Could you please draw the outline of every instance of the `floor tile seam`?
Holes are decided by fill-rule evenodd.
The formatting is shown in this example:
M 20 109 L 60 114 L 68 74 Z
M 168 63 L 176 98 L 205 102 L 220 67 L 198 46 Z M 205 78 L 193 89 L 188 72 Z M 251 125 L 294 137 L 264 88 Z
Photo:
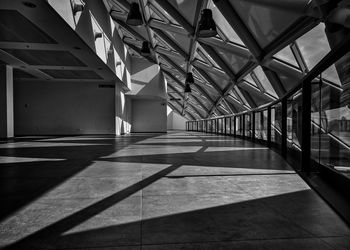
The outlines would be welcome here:
M 104 196 L 100 195 L 102 196 L 86 196 L 76 197 L 72 196 L 72 198 L 69 198 L 65 196 L 63 197 L 58 197 L 54 199 L 56 200 L 89 200 L 89 199 L 93 200 L 97 200 L 97 202 L 104 200 L 104 199 L 110 197 L 108 196 Z M 135 193 L 131 196 L 129 196 L 126 198 L 122 200 L 127 200 L 127 198 L 132 197 L 141 197 L 141 194 Z M 49 199 L 52 200 L 52 198 L 45 199 L 43 200 L 47 200 Z M 110 194 L 112 195 L 115 193 Z M 119 203 L 118 201 L 117 205 Z M 118 190 L 117 192 L 119 192 Z
M 208 177 L 215 178 L 219 178 L 223 179 L 227 178 L 229 180 L 232 178 L 251 178 L 266 177 L 266 178 L 270 177 L 274 177 L 276 178 L 280 176 L 295 176 L 298 174 L 294 173 L 279 173 L 265 174 L 262 173 L 258 174 L 222 174 L 214 175 L 216 174 L 210 175 L 170 175 L 164 176 L 164 177 L 176 179 L 176 178 L 180 179 L 191 178 L 210 178 Z
M 320 242 L 321 241 L 326 245 L 332 249 L 336 249 L 335 246 L 336 248 L 336 244 L 334 244 L 334 245 L 329 242 L 326 241 L 326 238 L 337 238 L 335 237 L 319 237 Z
M 168 197 L 176 196 L 195 195 L 202 196 L 207 194 L 210 195 L 214 196 L 214 195 L 218 196 L 222 196 L 226 194 L 226 193 L 215 193 L 207 192 L 205 193 L 184 193 L 180 194 L 176 193 L 164 194 L 149 194 L 151 195 L 145 194 L 142 196 L 146 197 L 148 197 L 152 196 L 157 197 L 157 196 L 161 197 L 170 196 Z M 230 195 L 228 195 L 232 193 L 227 193 L 227 195 L 225 195 L 230 197 Z M 246 194 L 241 194 L 244 195 Z
M 318 238 L 322 239 L 326 239 L 330 238 L 334 239 L 339 238 L 349 238 L 350 240 L 350 235 L 348 234 L 344 235 L 340 235 L 326 236 L 319 236 Z
M 144 190 L 143 186 L 140 191 L 141 192 L 140 201 L 140 225 L 139 223 L 140 231 L 140 240 L 139 238 L 140 244 L 140 250 L 142 245 L 143 239 L 143 223 L 144 219 L 142 218 L 144 218 L 143 213 L 143 188 Z M 141 177 L 143 173 L 142 171 L 142 167 L 141 169 Z M 140 178 L 143 180 L 143 177 Z
M 65 181 L 66 182 L 70 180 L 83 180 L 87 179 L 98 180 L 102 179 L 101 180 L 109 179 L 114 180 L 127 179 L 127 178 L 139 180 L 136 182 L 143 180 L 140 178 L 142 177 L 137 175 L 129 176 L 110 176 L 110 175 L 105 177 L 104 176 L 102 177 L 85 176 L 77 177 L 71 177 L 63 181 Z
M 84 200 L 88 200 L 97 201 L 97 202 L 101 200 L 100 197 L 84 197 L 70 198 L 58 197 L 52 198 L 48 198 L 44 197 L 46 198 L 39 198 L 40 200 L 33 201 L 36 203 L 45 203 L 41 201 L 56 201 L 58 200 L 63 201 L 78 200 L 76 201 Z M 134 198 L 140 197 L 140 195 L 136 195 L 136 193 L 134 194 L 129 196 L 125 199 L 123 200 L 126 200 L 131 197 Z M 104 197 L 101 199 L 108 198 L 108 196 L 107 196 L 105 197 Z M 31 205 L 30 203 L 29 205 Z
M 231 193 L 233 192 L 225 193 L 211 193 L 205 192 L 207 193 L 182 193 L 164 194 L 147 194 L 143 193 L 143 198 L 150 197 L 162 197 L 166 196 L 171 197 L 180 197 L 189 196 L 208 197 L 214 197 L 212 196 L 219 197 L 223 197 L 223 196 L 235 198 L 234 197 L 244 196 L 248 194 L 242 193 Z
M 80 250 L 88 249 L 95 250 L 108 249 L 116 247 L 118 248 L 123 247 L 121 248 L 136 247 L 141 247 L 141 244 L 122 244 L 118 245 L 113 244 L 109 245 L 93 246 L 75 247 L 56 247 L 58 248 L 54 247 L 49 249 L 56 250 Z M 6 248 L 6 246 L 2 246 L 5 248 Z
M 254 238 L 241 239 L 233 240 L 215 240 L 197 241 L 193 241 L 175 242 L 161 243 L 157 244 L 147 243 L 142 244 L 142 246 L 153 246 L 172 245 L 179 245 L 188 244 L 192 245 L 193 244 L 222 243 L 231 243 L 248 242 L 252 242 L 273 241 L 286 240 L 284 241 L 293 240 L 301 240 L 314 239 L 321 240 L 317 237 L 283 237 L 281 238 L 260 238 L 262 239 Z

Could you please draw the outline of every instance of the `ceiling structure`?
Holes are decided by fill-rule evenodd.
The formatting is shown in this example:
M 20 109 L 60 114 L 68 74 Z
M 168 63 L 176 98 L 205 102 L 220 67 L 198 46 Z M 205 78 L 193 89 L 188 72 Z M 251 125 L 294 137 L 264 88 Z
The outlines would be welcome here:
M 152 62 L 159 64 L 168 84 L 168 104 L 176 111 L 190 119 L 200 119 L 231 114 L 258 107 L 280 98 L 298 84 L 299 80 L 326 54 L 331 50 L 326 35 L 324 22 L 328 14 L 342 1 L 312 0 L 133 0 L 103 0 L 112 18 L 119 27 L 120 34 L 131 55 L 139 57 L 143 41 L 149 41 L 152 53 L 145 58 Z M 218 35 L 210 38 L 197 37 L 198 26 L 202 9 L 211 9 L 217 27 Z M 132 2 L 138 2 L 145 24 L 138 26 L 130 26 L 125 23 Z M 335 87 L 340 85 L 335 68 L 329 68 L 324 76 L 326 82 Z M 193 72 L 194 81 L 191 94 L 184 93 L 186 72 Z
M 81 81 L 102 82 L 112 84 L 116 82 L 124 85 L 106 63 L 97 56 L 95 51 L 86 43 L 50 5 L 47 1 L 36 0 L 26 1 L 0 0 L 0 64 L 5 64 L 13 66 L 14 79 L 21 79 L 37 81 Z

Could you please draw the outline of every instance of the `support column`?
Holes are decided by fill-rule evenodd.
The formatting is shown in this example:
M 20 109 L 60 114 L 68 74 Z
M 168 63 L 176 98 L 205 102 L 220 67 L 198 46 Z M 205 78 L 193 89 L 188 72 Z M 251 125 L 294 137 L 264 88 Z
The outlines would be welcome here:
M 0 65 L 0 138 L 10 138 L 14 137 L 14 118 L 13 97 L 13 70 L 11 66 L 5 65 Z
M 254 110 L 251 114 L 251 119 L 250 117 L 251 121 L 251 127 L 252 133 L 251 138 L 254 143 L 255 139 L 255 128 L 256 130 L 255 125 L 255 114 Z
M 309 82 L 303 82 L 302 85 L 302 125 L 301 152 L 301 170 L 304 172 L 309 173 L 311 169 L 310 165 L 311 151 L 311 143 L 310 139 L 311 135 L 310 131 L 311 129 L 311 83 Z
M 287 156 L 287 98 L 283 98 L 285 99 L 282 99 L 282 116 L 281 114 L 282 119 L 281 130 L 282 130 L 281 141 L 281 152 L 283 157 L 286 158 Z
M 267 128 L 266 126 L 267 132 L 267 144 L 270 149 L 271 145 L 271 106 L 268 107 L 267 120 Z

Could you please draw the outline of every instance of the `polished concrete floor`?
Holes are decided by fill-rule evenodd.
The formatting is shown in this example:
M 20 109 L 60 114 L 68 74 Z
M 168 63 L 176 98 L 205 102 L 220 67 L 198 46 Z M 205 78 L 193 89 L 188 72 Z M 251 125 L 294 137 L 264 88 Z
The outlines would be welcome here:
M 52 137 L 28 137 L 0 144 L 0 246 L 5 249 L 267 249 L 299 249 L 350 249 L 350 229 L 316 193 L 310 189 L 279 155 L 263 146 L 229 137 L 187 132 L 174 132 L 166 134 L 140 134 L 117 137 L 104 136 Z

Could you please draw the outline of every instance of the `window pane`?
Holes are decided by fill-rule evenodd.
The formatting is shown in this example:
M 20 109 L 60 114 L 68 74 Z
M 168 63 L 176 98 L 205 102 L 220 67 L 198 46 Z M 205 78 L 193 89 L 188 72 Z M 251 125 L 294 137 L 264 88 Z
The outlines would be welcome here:
M 350 57 L 350 53 L 348 53 L 340 60 L 333 65 L 340 72 L 339 77 L 340 78 L 343 91 L 323 83 L 313 84 L 312 95 L 311 102 L 312 100 L 311 120 L 312 124 L 311 131 L 311 143 L 312 158 L 316 161 L 324 165 L 339 171 L 341 173 L 350 176 L 350 113 L 349 102 L 350 98 L 348 85 L 349 83 L 348 70 L 343 66 L 347 65 Z
M 324 29 L 325 31 L 325 24 L 321 23 L 307 33 L 305 34 L 296 41 L 304 58 L 307 65 L 310 71 L 330 50 L 329 44 Z
M 231 26 L 223 16 L 212 1 L 210 1 L 208 5 L 208 8 L 212 10 L 213 15 L 213 19 L 215 20 L 217 26 L 220 27 L 221 30 L 224 34 L 229 40 L 231 42 L 237 43 L 243 45 L 244 45 L 240 38 L 239 37 L 236 33 Z
M 260 66 L 258 66 L 258 67 L 254 69 L 254 71 L 257 77 L 264 88 L 266 92 L 273 96 L 277 98 L 278 97 L 276 93 L 271 84 L 267 78 L 265 74 Z
M 298 67 L 298 64 L 290 47 L 288 46 L 287 46 L 274 55 L 276 58 L 286 62 L 294 66 Z

